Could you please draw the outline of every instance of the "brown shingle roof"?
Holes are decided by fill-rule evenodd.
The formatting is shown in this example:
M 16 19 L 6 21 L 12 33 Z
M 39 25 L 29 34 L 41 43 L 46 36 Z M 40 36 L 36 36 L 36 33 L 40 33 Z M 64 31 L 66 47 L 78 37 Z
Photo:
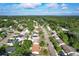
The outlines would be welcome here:
M 40 48 L 39 44 L 33 44 L 32 49 L 32 54 L 34 52 L 38 52 L 39 54 Z
M 71 52 L 67 45 L 61 45 L 61 46 L 66 53 L 67 53 Z

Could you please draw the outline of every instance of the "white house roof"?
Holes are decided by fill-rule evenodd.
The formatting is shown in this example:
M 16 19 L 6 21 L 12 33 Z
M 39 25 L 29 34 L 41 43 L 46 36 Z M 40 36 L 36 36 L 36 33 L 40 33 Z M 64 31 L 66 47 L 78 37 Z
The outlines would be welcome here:
M 69 31 L 69 30 L 62 27 L 61 29 L 64 31 Z
M 18 39 L 18 41 L 21 41 L 25 39 L 23 38 L 18 37 L 15 39 Z

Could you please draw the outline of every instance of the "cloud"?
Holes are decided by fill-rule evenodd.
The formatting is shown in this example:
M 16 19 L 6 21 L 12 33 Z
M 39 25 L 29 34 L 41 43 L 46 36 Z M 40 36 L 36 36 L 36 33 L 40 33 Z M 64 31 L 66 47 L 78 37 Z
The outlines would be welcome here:
M 67 4 L 63 4 L 65 3 L 61 4 L 62 11 L 63 10 L 67 10 L 68 8 Z
M 59 5 L 56 3 L 50 3 L 46 5 L 48 6 L 46 7 L 51 8 L 58 8 Z
M 69 8 L 66 6 L 61 8 L 64 10 L 67 10 Z
M 19 7 L 28 8 L 36 8 L 38 6 L 43 5 L 40 3 L 23 3 L 19 4 Z

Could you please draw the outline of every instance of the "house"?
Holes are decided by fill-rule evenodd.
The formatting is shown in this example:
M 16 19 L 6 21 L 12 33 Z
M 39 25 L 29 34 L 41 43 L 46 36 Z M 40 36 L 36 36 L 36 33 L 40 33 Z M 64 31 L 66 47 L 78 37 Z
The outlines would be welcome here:
M 52 29 L 48 26 L 47 27 L 48 31 L 50 31 L 51 33 Z
M 26 27 L 25 33 L 29 34 L 30 32 Z
M 8 19 L 3 19 L 4 21 L 8 21 Z
M 15 47 L 12 47 L 10 46 L 6 48 L 6 51 L 7 55 L 8 55 L 13 52 L 15 51 Z
M 57 40 L 58 43 L 61 44 L 64 42 L 61 40 Z
M 40 49 L 39 43 L 33 43 L 32 50 L 32 54 L 35 55 L 39 55 Z
M 39 40 L 39 35 L 37 34 L 33 34 L 32 37 L 31 37 L 33 42 L 38 42 Z
M 13 20 L 13 22 L 17 24 L 18 23 L 17 20 Z
M 72 52 L 74 53 L 69 53 L 68 56 L 79 56 L 79 53 L 77 52 Z
M 0 28 L 0 32 L 1 31 L 4 29 Z
M 68 29 L 61 27 L 62 31 L 70 31 Z
M 23 40 L 19 37 L 16 38 L 19 42 Z
M 13 46 L 13 38 L 9 38 L 11 39 L 8 39 L 7 45 L 9 46 Z
M 18 42 L 18 40 L 13 38 L 9 38 L 11 39 L 8 39 L 7 45 L 9 46 L 13 46 L 14 43 Z
M 20 35 L 14 34 L 13 37 L 16 38 Z
M 69 48 L 67 48 L 69 47 L 65 45 L 61 45 L 61 46 L 66 53 L 67 53 L 71 52 Z

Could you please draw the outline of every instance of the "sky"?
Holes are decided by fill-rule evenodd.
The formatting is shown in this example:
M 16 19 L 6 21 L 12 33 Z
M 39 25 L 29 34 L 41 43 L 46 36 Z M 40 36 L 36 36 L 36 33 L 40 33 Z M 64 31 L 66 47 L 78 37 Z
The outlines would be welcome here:
M 79 3 L 0 3 L 0 16 L 9 16 L 7 15 L 12 16 L 19 16 L 20 15 L 22 16 L 25 15 L 23 16 L 28 15 L 55 15 L 59 16 L 66 15 L 74 15 L 79 16 Z

